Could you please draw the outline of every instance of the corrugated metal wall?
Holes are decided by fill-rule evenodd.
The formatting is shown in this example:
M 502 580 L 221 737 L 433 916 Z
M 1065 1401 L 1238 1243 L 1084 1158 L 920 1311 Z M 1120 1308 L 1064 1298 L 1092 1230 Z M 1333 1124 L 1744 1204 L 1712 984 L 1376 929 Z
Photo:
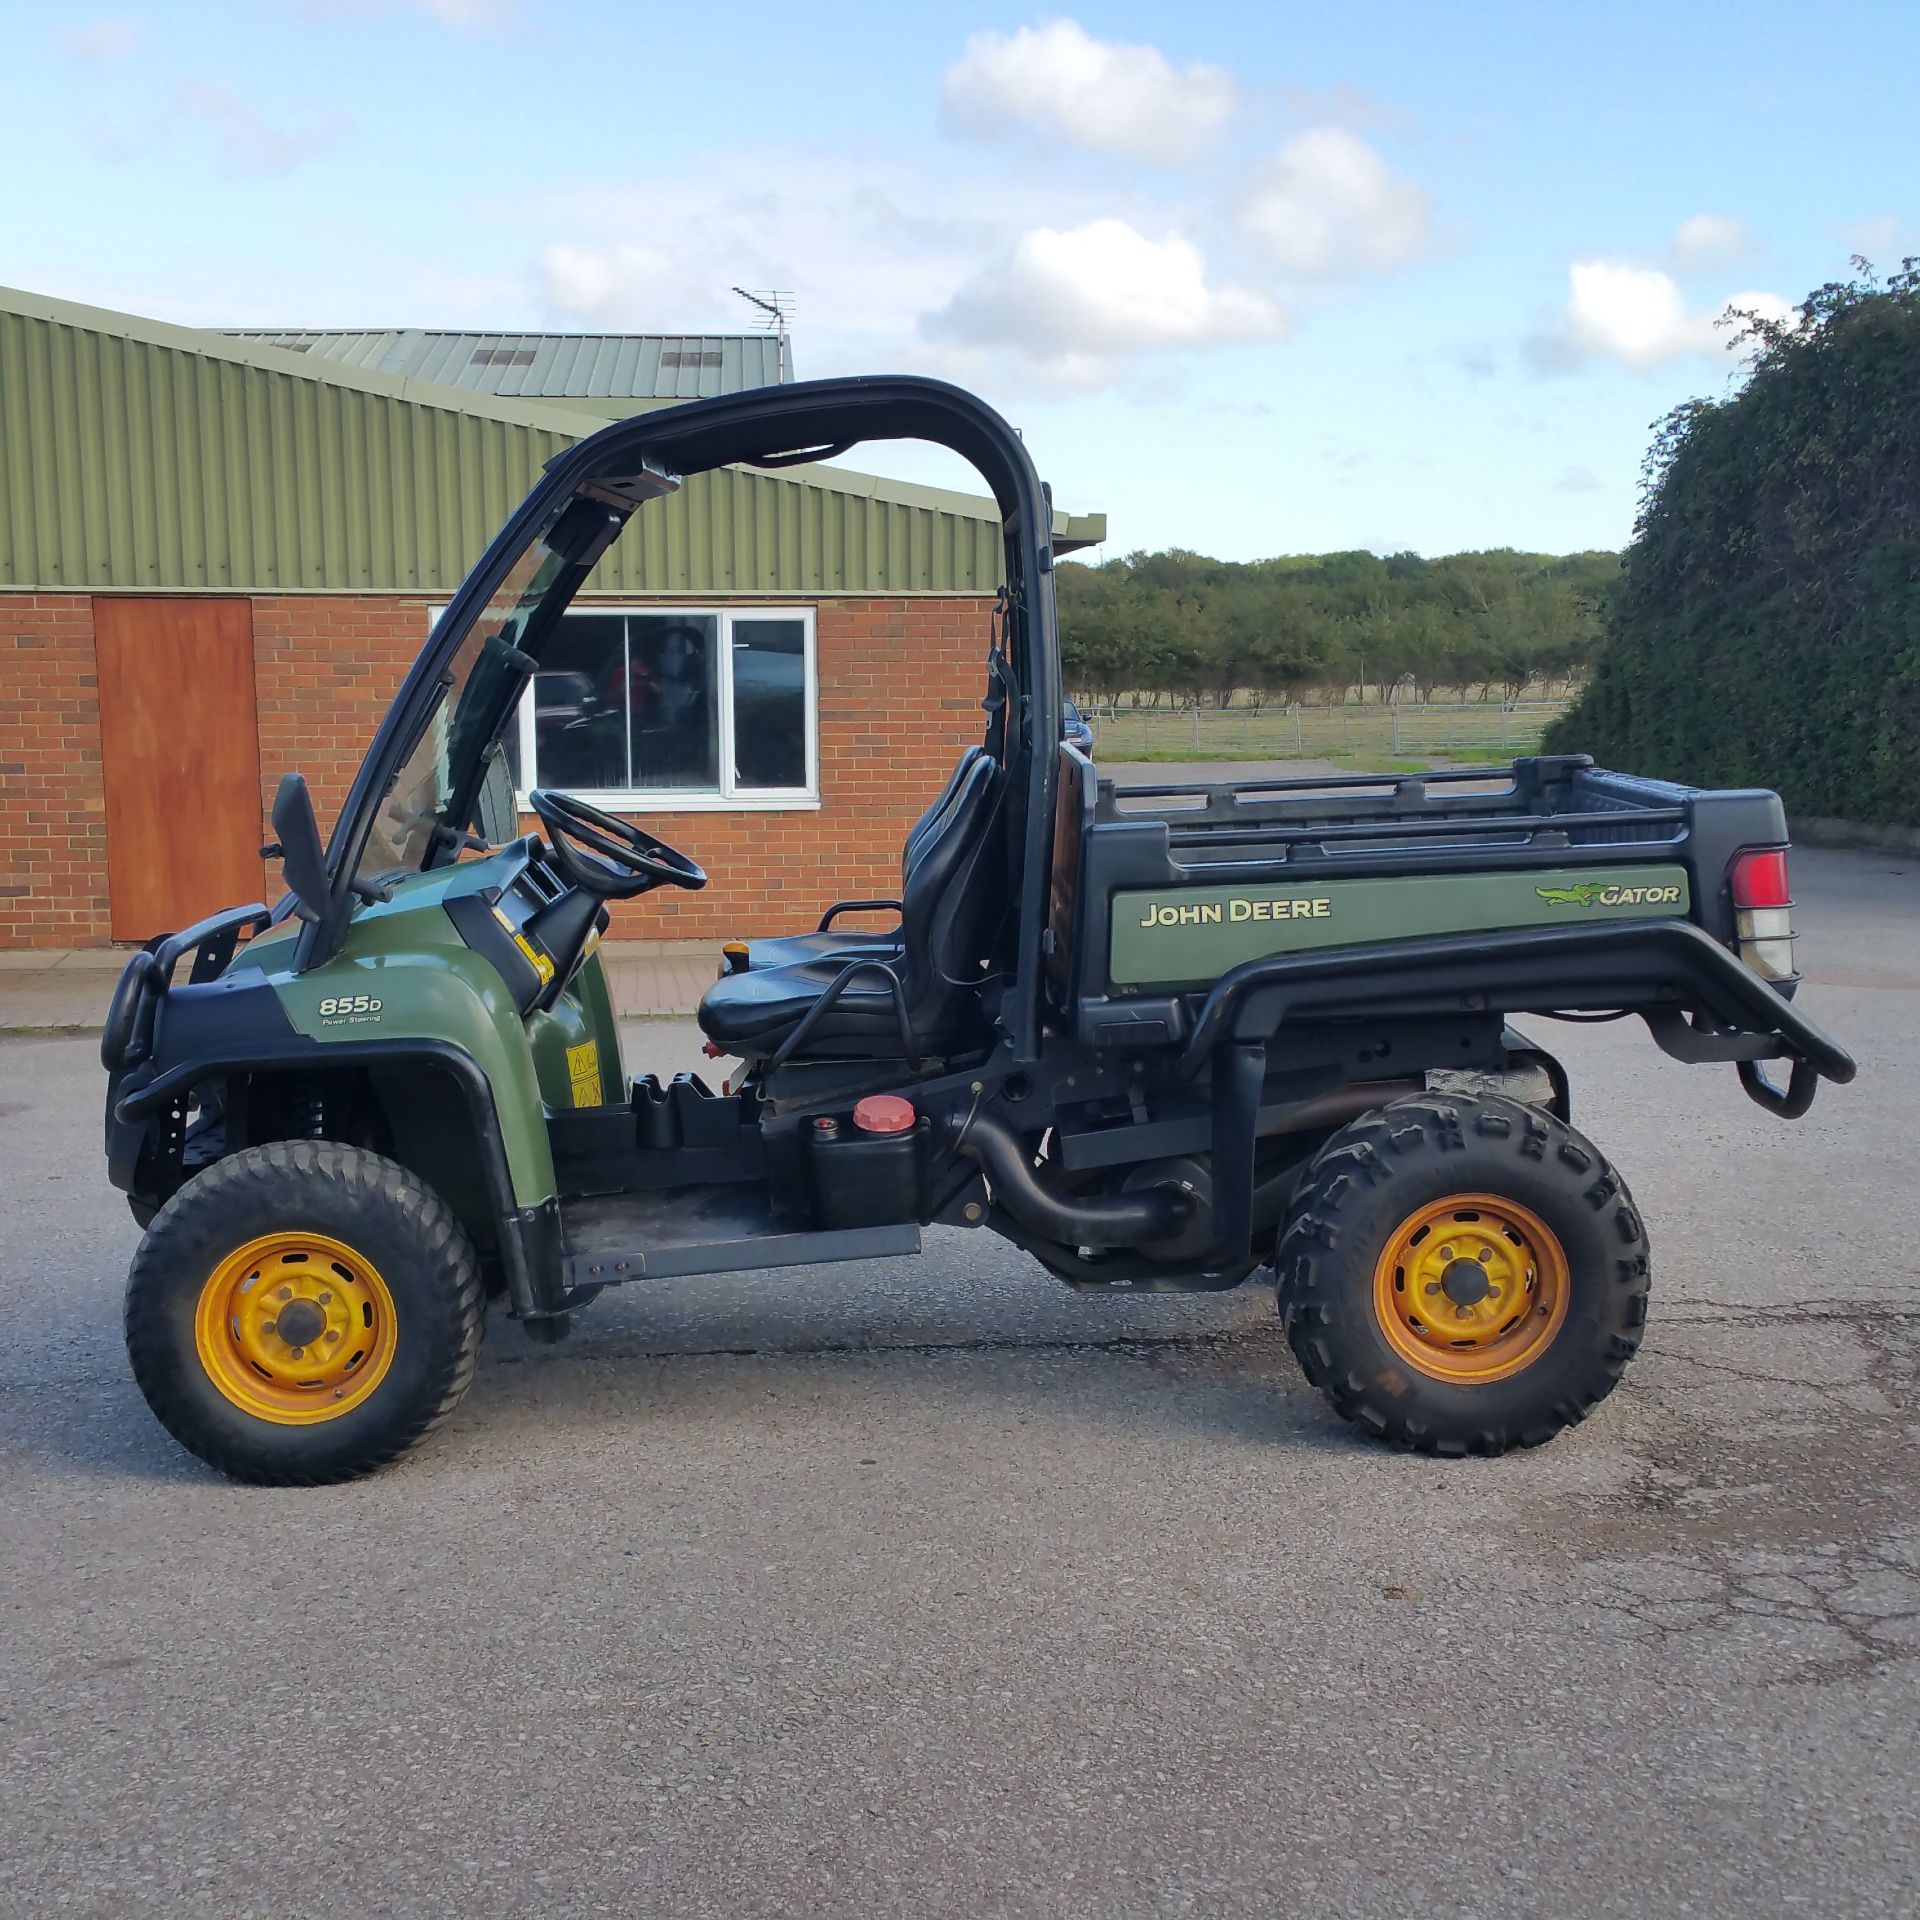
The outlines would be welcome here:
M 210 591 L 450 591 L 567 435 L 0 309 L 0 587 Z M 999 577 L 999 529 L 992 520 L 845 493 L 802 480 L 728 471 L 693 477 L 679 493 L 642 510 L 591 584 L 630 593 L 872 593 L 991 591 Z

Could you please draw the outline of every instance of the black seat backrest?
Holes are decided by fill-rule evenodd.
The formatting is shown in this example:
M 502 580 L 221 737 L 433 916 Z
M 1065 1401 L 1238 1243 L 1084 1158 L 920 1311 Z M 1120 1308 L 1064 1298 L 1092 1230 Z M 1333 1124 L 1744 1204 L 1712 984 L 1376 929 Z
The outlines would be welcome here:
M 961 771 L 949 802 L 923 835 L 903 893 L 904 978 L 909 1015 L 916 1033 L 932 1041 L 942 1033 L 964 998 L 981 984 L 995 933 L 1005 916 L 1004 837 L 999 830 L 1004 781 L 1001 767 L 983 750 Z
M 944 788 L 911 828 L 903 846 L 902 865 L 903 898 L 906 883 L 912 872 L 920 849 L 930 837 L 957 793 L 964 778 L 971 766 L 985 754 L 984 746 L 976 744 L 967 748 L 959 758 Z

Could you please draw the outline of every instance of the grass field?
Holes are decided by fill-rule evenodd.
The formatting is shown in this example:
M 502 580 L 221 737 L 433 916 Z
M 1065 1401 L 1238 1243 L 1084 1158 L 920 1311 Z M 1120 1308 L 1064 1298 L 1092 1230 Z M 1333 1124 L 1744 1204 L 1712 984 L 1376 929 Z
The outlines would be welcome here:
M 1095 731 L 1095 757 L 1111 761 L 1316 759 L 1354 762 L 1357 766 L 1390 770 L 1396 762 L 1499 760 L 1537 751 L 1544 726 L 1566 709 L 1563 701 L 1541 701 L 1507 704 L 1480 702 L 1251 709 L 1217 711 L 1121 708 L 1115 715 L 1088 712 Z

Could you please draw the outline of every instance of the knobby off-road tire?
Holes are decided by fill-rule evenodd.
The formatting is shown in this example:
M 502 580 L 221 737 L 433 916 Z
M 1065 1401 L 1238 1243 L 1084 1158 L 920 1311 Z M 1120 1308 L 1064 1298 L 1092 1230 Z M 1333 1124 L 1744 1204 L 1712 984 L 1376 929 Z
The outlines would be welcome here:
M 1581 1419 L 1614 1387 L 1642 1339 L 1649 1291 L 1648 1241 L 1623 1181 L 1591 1143 L 1550 1114 L 1499 1096 L 1456 1097 L 1412 1095 L 1362 1117 L 1332 1136 L 1309 1166 L 1278 1250 L 1279 1304 L 1288 1339 L 1308 1378 L 1347 1420 L 1400 1447 L 1449 1456 L 1539 1445 Z
M 329 1142 L 281 1142 L 252 1148 L 222 1160 L 183 1186 L 156 1215 L 131 1264 L 125 1303 L 126 1339 L 135 1378 L 155 1415 L 180 1444 L 235 1480 L 282 1486 L 324 1484 L 371 1473 L 415 1445 L 450 1415 L 473 1379 L 482 1337 L 483 1295 L 474 1250 L 447 1203 L 406 1169 L 374 1153 Z

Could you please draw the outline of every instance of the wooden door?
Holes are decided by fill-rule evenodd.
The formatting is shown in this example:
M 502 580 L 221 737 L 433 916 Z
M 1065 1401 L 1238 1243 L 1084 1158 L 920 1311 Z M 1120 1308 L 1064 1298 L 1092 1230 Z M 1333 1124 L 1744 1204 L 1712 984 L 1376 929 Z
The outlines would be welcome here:
M 111 931 L 115 941 L 141 941 L 263 896 L 262 819 L 250 603 L 244 599 L 116 598 L 94 600 Z

